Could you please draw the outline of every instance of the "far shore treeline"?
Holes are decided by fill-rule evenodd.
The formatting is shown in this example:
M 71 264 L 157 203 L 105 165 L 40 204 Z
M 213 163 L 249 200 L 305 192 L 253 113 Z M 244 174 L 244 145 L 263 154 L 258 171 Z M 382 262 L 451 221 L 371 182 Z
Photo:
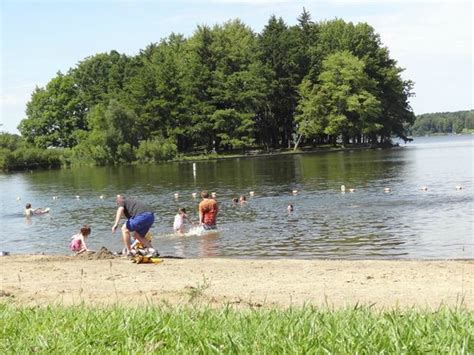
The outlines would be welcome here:
M 470 110 L 468 111 L 434 113 L 428 113 L 417 116 L 413 126 L 410 127 L 409 132 L 415 136 L 420 136 L 438 134 L 474 134 L 474 110 Z
M 390 145 L 391 136 L 406 139 L 415 116 L 409 104 L 413 83 L 401 78 L 402 71 L 372 27 L 365 23 L 355 24 L 338 19 L 315 23 L 304 8 L 296 26 L 288 26 L 281 18 L 271 17 L 261 33 L 256 33 L 238 19 L 214 26 L 200 25 L 189 39 L 173 33 L 159 42 L 150 44 L 133 57 L 113 51 L 87 57 L 65 73 L 58 72 L 45 87 L 36 87 L 26 108 L 26 117 L 18 126 L 21 136 L 2 133 L 0 139 L 0 169 L 8 170 L 79 164 L 99 165 L 158 162 L 198 155 L 242 153 L 250 150 L 265 151 L 338 144 Z

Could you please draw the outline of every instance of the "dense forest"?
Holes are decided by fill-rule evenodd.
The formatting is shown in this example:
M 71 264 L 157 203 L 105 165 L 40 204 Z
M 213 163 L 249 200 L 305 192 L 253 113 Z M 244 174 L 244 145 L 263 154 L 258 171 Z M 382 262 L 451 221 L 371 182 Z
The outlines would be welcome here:
M 5 136 L 0 139 L 0 163 L 3 168 L 19 168 L 31 165 L 50 166 L 73 163 L 104 165 L 137 162 L 156 162 L 196 154 L 224 154 L 256 149 L 265 151 L 313 146 L 325 144 L 352 144 L 389 145 L 391 137 L 405 138 L 416 118 L 409 104 L 413 83 L 401 77 L 402 70 L 382 44 L 380 37 L 371 26 L 365 23 L 355 24 L 338 19 L 315 23 L 304 8 L 296 26 L 289 26 L 280 18 L 271 16 L 261 33 L 256 33 L 238 19 L 214 26 L 199 25 L 189 38 L 173 33 L 156 43 L 150 44 L 133 57 L 113 51 L 87 57 L 65 73 L 58 72 L 45 87 L 37 87 L 27 105 L 26 116 L 18 127 L 22 137 Z
M 447 134 L 474 133 L 474 110 L 468 111 L 449 112 L 439 113 L 430 113 L 418 115 L 412 127 L 410 127 L 410 133 L 415 136 L 419 136 L 435 134 Z

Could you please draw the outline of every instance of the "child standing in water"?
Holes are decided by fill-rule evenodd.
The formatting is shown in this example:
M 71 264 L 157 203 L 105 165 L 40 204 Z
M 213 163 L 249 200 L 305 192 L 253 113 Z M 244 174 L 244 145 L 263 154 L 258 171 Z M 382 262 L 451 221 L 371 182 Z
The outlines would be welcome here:
M 187 216 L 185 208 L 179 208 L 178 213 L 175 217 L 173 227 L 174 232 L 178 234 L 183 234 L 184 232 L 184 225 L 186 219 L 190 224 L 191 222 Z
M 80 230 L 80 232 L 74 235 L 71 239 L 70 246 L 69 244 L 70 249 L 76 253 L 76 255 L 80 254 L 86 251 L 88 251 L 85 241 L 91 233 L 91 228 L 87 225 L 83 225 Z

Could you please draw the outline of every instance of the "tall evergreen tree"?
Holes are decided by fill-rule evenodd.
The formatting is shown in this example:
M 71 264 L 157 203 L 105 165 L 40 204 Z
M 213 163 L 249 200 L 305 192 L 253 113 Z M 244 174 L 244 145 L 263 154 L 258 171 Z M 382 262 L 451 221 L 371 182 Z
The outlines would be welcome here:
M 266 99 L 267 107 L 262 116 L 259 128 L 263 139 L 270 145 L 274 147 L 280 145 L 287 146 L 292 137 L 293 129 L 293 115 L 297 102 L 297 87 L 298 79 L 296 73 L 297 65 L 292 55 L 292 34 L 282 19 L 272 16 L 259 37 L 260 60 L 267 66 L 269 78 L 266 79 L 270 82 Z

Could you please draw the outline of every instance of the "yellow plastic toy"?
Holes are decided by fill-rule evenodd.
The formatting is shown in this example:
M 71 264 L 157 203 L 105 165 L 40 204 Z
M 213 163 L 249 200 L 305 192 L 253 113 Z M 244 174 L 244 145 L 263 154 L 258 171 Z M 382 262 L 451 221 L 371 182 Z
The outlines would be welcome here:
M 138 255 L 132 258 L 132 260 L 133 263 L 141 264 L 142 263 L 152 263 L 157 264 L 163 262 L 163 259 L 158 258 L 154 257 L 142 256 L 143 255 Z
M 140 243 L 142 242 L 138 241 L 137 242 L 135 245 L 135 248 L 138 249 L 142 249 L 146 248 Z M 145 239 L 150 242 L 152 241 L 152 236 L 150 232 L 149 232 L 145 235 Z

